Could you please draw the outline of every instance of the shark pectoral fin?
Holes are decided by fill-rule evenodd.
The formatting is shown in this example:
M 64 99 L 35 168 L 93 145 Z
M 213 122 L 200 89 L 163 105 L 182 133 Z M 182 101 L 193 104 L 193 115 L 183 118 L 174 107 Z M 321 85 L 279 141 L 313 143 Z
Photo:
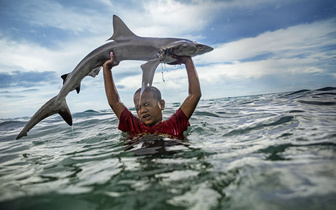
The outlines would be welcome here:
M 63 85 L 66 81 L 66 79 L 69 74 L 65 74 L 60 77 L 63 79 Z
M 141 66 L 143 72 L 142 83 L 143 86 L 151 86 L 153 81 L 155 71 L 157 67 L 160 63 L 160 60 L 158 59 L 154 59 L 156 60 L 151 60 L 146 63 L 142 65 Z
M 65 74 L 60 77 L 63 79 L 63 86 L 66 81 L 69 74 Z M 75 88 L 77 93 L 78 95 L 80 91 L 80 84 Z M 97 72 L 96 76 L 98 74 Z M 99 73 L 99 70 L 98 71 Z
M 65 121 L 66 121 L 68 125 L 72 126 L 72 116 L 68 107 L 65 100 L 63 100 L 59 109 L 59 112 L 58 112 L 64 120 Z
M 95 68 L 91 70 L 91 71 L 88 75 L 92 77 L 96 77 L 96 74 L 97 76 L 100 70 L 101 70 L 101 66 L 99 66 Z

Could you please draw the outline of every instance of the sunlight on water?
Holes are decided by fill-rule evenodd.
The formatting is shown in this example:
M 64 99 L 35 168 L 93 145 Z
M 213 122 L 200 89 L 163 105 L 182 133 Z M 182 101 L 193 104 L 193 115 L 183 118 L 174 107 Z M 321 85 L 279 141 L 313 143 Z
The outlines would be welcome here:
M 27 120 L 26 118 L 0 120 L 0 209 L 201 209 L 336 209 L 336 163 L 336 88 L 326 88 L 313 91 L 306 90 L 289 93 L 274 94 L 206 100 L 201 101 L 190 121 L 185 144 L 177 144 L 166 139 L 146 138 L 131 145 L 125 145 L 127 136 L 118 130 L 118 120 L 110 110 L 98 111 L 90 110 L 73 115 L 74 124 L 71 128 L 58 116 L 51 116 L 32 129 L 27 136 L 19 140 L 14 139 Z M 168 104 L 163 116 L 168 117 L 177 109 L 178 104 Z

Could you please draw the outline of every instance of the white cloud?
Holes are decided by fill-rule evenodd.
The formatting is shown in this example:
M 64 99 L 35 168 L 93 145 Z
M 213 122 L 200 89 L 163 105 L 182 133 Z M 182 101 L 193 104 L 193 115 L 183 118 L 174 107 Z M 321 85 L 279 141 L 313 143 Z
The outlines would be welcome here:
M 60 3 L 56 1 L 51 1 L 32 0 L 28 1 L 21 1 L 19 5 L 16 7 L 18 14 L 24 18 L 30 24 L 35 26 L 48 27 L 52 27 L 57 28 L 75 33 L 86 31 L 89 31 L 93 33 L 99 33 L 101 28 L 101 24 L 96 24 L 102 22 L 107 24 L 111 21 L 105 21 L 101 14 L 89 8 L 84 8 L 80 10 L 76 10 L 76 5 L 73 7 L 65 6 Z
M 215 63 L 230 62 L 254 57 L 266 53 L 272 53 L 274 58 L 289 58 L 304 54 L 310 57 L 314 57 L 321 54 L 320 47 L 332 45 L 336 44 L 336 37 L 328 35 L 332 33 L 336 33 L 336 19 L 328 19 L 330 20 L 316 22 L 309 24 L 304 24 L 271 32 L 264 33 L 252 38 L 248 38 L 228 43 L 218 45 L 215 50 L 203 56 L 202 57 L 202 62 L 209 63 Z M 323 54 L 323 56 L 328 56 L 327 54 Z
M 220 1 L 210 0 L 204 1 L 200 0 L 188 2 L 173 0 L 151 0 L 147 1 L 141 1 L 142 5 L 142 8 L 123 8 L 119 7 L 116 11 L 120 17 L 124 20 L 137 35 L 144 36 L 157 36 L 161 37 L 172 36 L 179 36 L 183 35 L 184 37 L 191 32 L 197 32 L 202 30 L 214 19 L 217 14 L 221 13 L 226 9 L 231 9 L 237 7 L 248 7 L 269 1 L 265 0 L 251 1 L 247 0 L 239 1 Z
M 319 67 L 311 66 L 313 63 L 303 59 L 302 60 L 294 59 L 269 59 L 267 60 L 258 61 L 239 63 L 241 62 L 237 62 L 233 64 L 218 64 L 212 65 L 205 67 L 199 68 L 199 75 L 202 81 L 210 84 L 214 82 L 219 82 L 225 79 L 238 79 L 242 80 L 247 79 L 255 79 L 260 78 L 266 76 L 283 77 L 294 74 L 317 73 L 323 72 L 324 71 L 318 68 Z
M 71 72 L 83 57 L 99 45 L 104 43 L 102 37 L 96 36 L 97 37 L 86 38 L 75 40 L 77 41 L 63 42 L 59 41 L 57 48 L 50 49 L 45 46 L 42 46 L 36 43 L 24 41 L 15 41 L 4 38 L 0 40 L 0 46 L 2 50 L 0 52 L 0 64 L 6 64 L 7 68 L 5 69 L 1 69 L 0 72 L 8 72 L 20 70 L 27 71 L 36 71 L 40 72 L 49 71 L 56 71 L 59 75 Z

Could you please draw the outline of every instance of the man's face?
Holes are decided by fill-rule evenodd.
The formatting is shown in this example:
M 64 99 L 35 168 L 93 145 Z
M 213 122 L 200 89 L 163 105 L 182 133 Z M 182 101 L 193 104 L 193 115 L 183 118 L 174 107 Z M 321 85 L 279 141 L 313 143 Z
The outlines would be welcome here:
M 162 121 L 162 110 L 164 110 L 164 106 L 165 104 L 163 100 L 159 101 L 158 100 L 154 98 L 153 93 L 150 91 L 146 91 L 142 94 L 140 102 L 140 93 L 137 93 L 134 97 L 134 104 L 139 118 L 145 125 L 152 126 Z

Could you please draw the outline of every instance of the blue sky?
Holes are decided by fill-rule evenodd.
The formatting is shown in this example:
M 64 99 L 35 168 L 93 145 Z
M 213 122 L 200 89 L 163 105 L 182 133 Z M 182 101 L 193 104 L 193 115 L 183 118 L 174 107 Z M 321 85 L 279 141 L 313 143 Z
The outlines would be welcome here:
M 331 0 L 238 0 L 234 1 L 228 0 L 155 0 L 141 1 L 129 0 L 123 1 L 107 0 L 75 1 L 61 0 L 57 1 L 31 0 L 0 0 L 0 118 L 31 116 L 48 100 L 59 92 L 62 85 L 61 75 L 72 71 L 82 58 L 97 47 L 103 44 L 112 34 L 112 15 L 117 14 L 134 33 L 140 36 L 159 37 L 173 37 L 186 38 L 207 44 L 215 48 L 212 52 L 194 58 L 203 91 L 202 99 L 207 99 L 318 88 L 336 85 L 336 2 Z M 80 94 L 72 92 L 67 96 L 67 102 L 72 113 L 92 109 L 96 110 L 109 109 L 105 96 L 102 73 L 95 78 L 87 77 L 83 79 Z M 164 99 L 168 102 L 182 102 L 187 95 L 187 77 L 183 66 L 160 65 L 156 72 L 153 85 L 161 90 Z M 133 93 L 141 84 L 141 61 L 124 61 L 112 71 L 122 100 L 129 107 L 133 106 L 132 99 Z

